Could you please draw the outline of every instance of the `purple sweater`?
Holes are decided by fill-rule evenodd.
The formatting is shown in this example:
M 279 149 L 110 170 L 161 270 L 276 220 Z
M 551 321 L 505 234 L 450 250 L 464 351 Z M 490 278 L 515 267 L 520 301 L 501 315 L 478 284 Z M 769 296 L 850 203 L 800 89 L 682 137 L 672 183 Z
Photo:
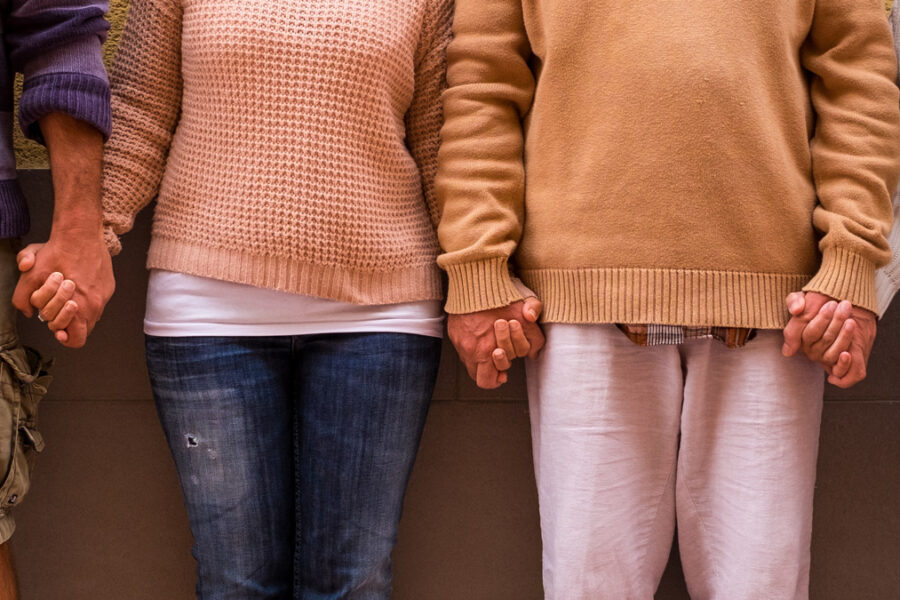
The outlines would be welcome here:
M 0 0 L 0 97 L 0 239 L 19 236 L 27 232 L 29 221 L 26 202 L 16 179 L 16 168 L 12 137 L 13 115 L 13 82 L 16 71 L 24 73 L 24 87 L 19 108 L 20 125 L 28 137 L 42 142 L 38 120 L 48 114 L 55 112 L 65 113 L 94 126 L 107 137 L 110 131 L 109 85 L 101 54 L 101 46 L 109 28 L 104 16 L 108 8 L 107 0 Z

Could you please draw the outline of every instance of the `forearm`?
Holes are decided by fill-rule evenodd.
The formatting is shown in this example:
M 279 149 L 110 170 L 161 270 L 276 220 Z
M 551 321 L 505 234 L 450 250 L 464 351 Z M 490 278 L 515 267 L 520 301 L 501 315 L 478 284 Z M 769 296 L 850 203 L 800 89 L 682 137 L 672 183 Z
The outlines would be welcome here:
M 61 113 L 50 113 L 38 121 L 49 152 L 54 192 L 54 209 L 51 239 L 61 236 L 84 238 L 102 238 L 102 214 L 100 200 L 101 171 L 103 144 L 103 135 L 95 128 L 88 124 Z

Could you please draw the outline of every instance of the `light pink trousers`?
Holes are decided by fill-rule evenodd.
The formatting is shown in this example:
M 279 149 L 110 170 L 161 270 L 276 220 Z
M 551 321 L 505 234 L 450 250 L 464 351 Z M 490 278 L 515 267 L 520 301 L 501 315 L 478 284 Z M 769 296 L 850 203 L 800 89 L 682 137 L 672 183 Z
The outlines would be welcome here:
M 822 368 L 803 357 L 783 358 L 781 331 L 762 331 L 742 349 L 731 349 L 715 340 L 694 340 L 679 346 L 637 347 L 612 325 L 546 325 L 547 344 L 540 357 L 527 366 L 534 460 L 540 502 L 545 598 L 552 600 L 652 600 L 666 565 L 677 519 L 680 554 L 688 589 L 693 600 L 807 600 L 813 495 L 824 380 Z

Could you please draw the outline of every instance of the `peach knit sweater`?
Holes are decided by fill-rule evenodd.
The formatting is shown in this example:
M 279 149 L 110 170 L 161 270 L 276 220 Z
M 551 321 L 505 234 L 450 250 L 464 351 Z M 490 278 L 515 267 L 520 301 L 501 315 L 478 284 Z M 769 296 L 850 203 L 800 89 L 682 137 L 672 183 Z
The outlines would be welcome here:
M 436 188 L 444 211 L 438 234 L 446 252 L 438 260 L 449 274 L 448 312 L 463 313 L 504 305 L 520 297 L 510 282 L 508 261 L 545 303 L 544 321 L 579 323 L 650 323 L 675 325 L 780 328 L 787 322 L 784 296 L 803 287 L 875 310 L 874 271 L 891 257 L 886 238 L 891 222 L 891 199 L 900 160 L 900 119 L 895 60 L 883 0 L 764 0 L 731 2 L 688 0 L 649 3 L 630 0 L 608 0 L 600 9 L 582 0 L 457 0 L 444 106 L 445 119 Z
M 280 2 L 265 0 L 133 0 L 111 79 L 113 99 L 113 133 L 106 148 L 103 184 L 104 218 L 111 252 L 119 251 L 118 236 L 131 229 L 136 213 L 158 195 L 147 266 L 359 304 L 381 304 L 441 298 L 442 293 L 434 225 L 438 216 L 432 188 L 441 119 L 440 94 L 444 86 L 445 49 L 450 37 L 451 0 L 291 0 Z

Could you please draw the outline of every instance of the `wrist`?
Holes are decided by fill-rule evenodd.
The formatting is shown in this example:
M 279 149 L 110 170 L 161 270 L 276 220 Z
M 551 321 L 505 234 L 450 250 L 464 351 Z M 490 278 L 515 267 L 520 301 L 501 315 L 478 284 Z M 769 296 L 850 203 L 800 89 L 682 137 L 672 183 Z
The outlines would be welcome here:
M 54 219 L 48 241 L 48 243 L 71 243 L 76 240 L 79 244 L 91 244 L 93 243 L 104 244 L 104 239 L 102 222 L 99 218 L 95 220 L 89 219 L 68 218 L 63 220 L 58 220 Z

